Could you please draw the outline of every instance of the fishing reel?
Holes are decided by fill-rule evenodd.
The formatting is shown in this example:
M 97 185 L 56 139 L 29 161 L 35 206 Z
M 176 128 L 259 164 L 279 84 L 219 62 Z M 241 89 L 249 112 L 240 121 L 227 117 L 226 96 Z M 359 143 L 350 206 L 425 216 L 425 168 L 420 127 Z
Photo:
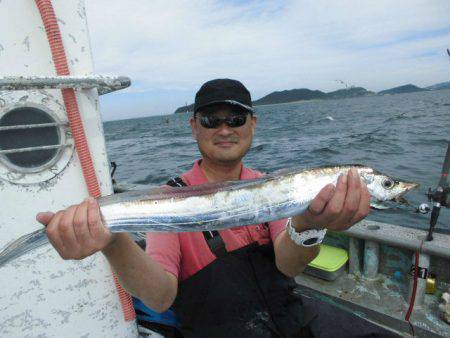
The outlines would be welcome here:
M 431 209 L 429 205 L 430 204 L 424 203 L 423 203 L 419 205 L 420 206 L 416 208 L 415 212 L 418 213 L 425 214 L 429 213 Z
M 448 196 L 450 195 L 450 187 L 448 184 L 446 188 L 439 187 L 435 189 L 429 188 L 427 193 L 425 194 L 428 198 L 428 202 L 435 203 L 439 203 L 441 207 L 443 207 L 450 208 L 450 204 L 448 200 Z M 425 214 L 429 213 L 432 209 L 430 207 L 428 203 L 422 203 L 416 208 L 416 212 L 418 213 Z
M 441 187 L 440 185 L 437 189 L 433 190 L 430 187 L 427 193 L 427 195 L 429 202 L 440 203 L 441 206 L 448 208 L 450 208 L 450 204 L 448 202 L 448 196 L 450 192 L 450 187 L 448 184 L 446 187 Z

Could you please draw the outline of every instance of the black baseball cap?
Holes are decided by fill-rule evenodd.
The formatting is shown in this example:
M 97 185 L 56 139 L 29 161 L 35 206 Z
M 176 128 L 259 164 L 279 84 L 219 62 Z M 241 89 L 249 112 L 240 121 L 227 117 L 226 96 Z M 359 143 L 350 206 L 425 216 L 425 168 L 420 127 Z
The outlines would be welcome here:
M 200 110 L 208 106 L 219 104 L 226 104 L 238 106 L 251 113 L 253 113 L 252 103 L 250 93 L 242 83 L 236 80 L 230 79 L 214 79 L 203 84 L 197 93 L 196 92 L 194 107 L 194 115 Z

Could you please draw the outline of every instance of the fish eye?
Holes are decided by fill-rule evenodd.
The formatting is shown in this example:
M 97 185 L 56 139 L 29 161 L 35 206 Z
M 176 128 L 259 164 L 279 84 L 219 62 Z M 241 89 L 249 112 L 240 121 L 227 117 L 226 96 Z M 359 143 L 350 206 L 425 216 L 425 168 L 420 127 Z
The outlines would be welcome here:
M 395 184 L 395 181 L 393 179 L 389 178 L 385 178 L 384 180 L 383 178 L 382 184 L 383 188 L 387 189 L 389 190 L 393 188 Z

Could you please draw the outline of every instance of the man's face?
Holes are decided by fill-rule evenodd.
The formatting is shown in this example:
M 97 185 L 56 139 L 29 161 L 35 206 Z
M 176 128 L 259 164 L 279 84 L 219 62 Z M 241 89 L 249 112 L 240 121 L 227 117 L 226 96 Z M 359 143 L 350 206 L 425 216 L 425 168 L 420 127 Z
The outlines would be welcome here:
M 202 126 L 200 120 L 202 116 L 207 116 L 213 118 L 223 118 L 244 113 L 233 111 L 233 107 L 228 105 L 209 107 L 208 111 L 199 111 L 196 116 L 190 119 L 193 136 L 197 141 L 199 149 L 203 157 L 217 163 L 226 164 L 240 161 L 245 155 L 250 148 L 253 136 L 256 126 L 256 117 L 249 114 L 246 115 L 246 121 L 244 125 L 237 127 L 229 127 L 224 121 L 216 128 L 206 128 Z

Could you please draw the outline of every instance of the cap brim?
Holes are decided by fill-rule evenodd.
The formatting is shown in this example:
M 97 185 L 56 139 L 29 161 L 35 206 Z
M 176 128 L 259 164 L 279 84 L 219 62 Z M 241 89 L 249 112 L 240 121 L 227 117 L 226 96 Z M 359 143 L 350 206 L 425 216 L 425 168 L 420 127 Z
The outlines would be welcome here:
M 246 105 L 234 100 L 217 100 L 219 101 L 214 101 L 210 102 L 207 104 L 197 107 L 197 109 L 193 112 L 195 113 L 199 111 L 201 109 L 212 105 L 219 104 L 226 104 L 238 106 L 247 110 L 248 111 L 253 113 L 254 111 L 253 107 Z

